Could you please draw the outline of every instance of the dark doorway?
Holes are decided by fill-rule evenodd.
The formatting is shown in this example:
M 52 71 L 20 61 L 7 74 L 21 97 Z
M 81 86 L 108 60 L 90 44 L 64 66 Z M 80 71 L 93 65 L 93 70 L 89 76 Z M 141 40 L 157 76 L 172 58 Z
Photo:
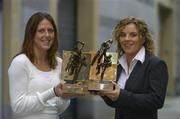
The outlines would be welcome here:
M 59 51 L 61 56 L 62 56 L 63 50 L 73 50 L 76 40 L 76 16 L 77 1 L 75 0 L 60 0 L 58 4 L 58 22 L 59 40 Z M 77 101 L 76 99 L 72 99 L 70 105 L 66 111 L 62 114 L 60 116 L 61 119 L 76 119 L 76 107 Z

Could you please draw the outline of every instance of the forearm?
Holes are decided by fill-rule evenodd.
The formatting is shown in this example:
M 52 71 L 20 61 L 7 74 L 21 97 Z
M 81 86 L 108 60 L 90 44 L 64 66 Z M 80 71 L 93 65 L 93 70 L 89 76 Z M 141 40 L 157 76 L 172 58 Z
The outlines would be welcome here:
M 101 96 L 105 103 L 109 106 L 114 108 L 118 106 L 116 106 L 117 104 L 116 103 L 106 96 Z
M 13 112 L 18 115 L 26 115 L 28 113 L 37 112 L 44 109 L 46 105 L 46 101 L 54 97 L 55 97 L 55 95 L 52 88 L 48 90 L 41 93 L 38 92 L 33 95 L 29 95 L 25 93 L 23 94 L 17 98 L 16 97 L 18 96 L 15 96 L 11 95 L 11 104 Z
M 137 108 L 141 110 L 156 110 L 163 107 L 161 106 L 163 106 L 166 94 L 166 90 L 168 79 L 168 75 L 167 68 L 164 62 L 160 61 L 160 62 L 155 63 L 152 65 L 152 69 L 147 73 L 149 73 L 147 77 L 144 77 L 144 80 L 148 80 L 147 90 L 145 92 L 145 89 L 140 92 L 132 91 L 124 89 L 125 90 L 121 89 L 119 97 L 114 103 L 116 103 L 116 107 L 122 107 L 136 110 Z
M 115 102 L 114 100 L 114 104 L 116 108 L 120 107 L 129 109 L 134 110 L 138 109 L 139 110 L 156 110 L 162 107 L 164 103 L 164 98 L 166 98 L 159 93 L 147 93 L 141 94 L 130 92 L 126 90 L 121 90 L 121 93 L 119 97 Z
M 61 114 L 62 113 L 67 109 L 70 104 L 70 100 L 68 99 L 64 99 L 60 97 L 56 97 L 57 101 L 56 105 L 57 103 L 56 107 L 58 108 L 58 112 Z

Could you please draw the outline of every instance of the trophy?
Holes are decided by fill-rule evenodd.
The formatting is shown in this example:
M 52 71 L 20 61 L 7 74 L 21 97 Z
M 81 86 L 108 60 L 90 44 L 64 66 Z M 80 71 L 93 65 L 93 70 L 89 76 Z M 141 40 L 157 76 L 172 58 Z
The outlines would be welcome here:
M 91 63 L 89 78 L 88 83 L 88 90 L 91 91 L 109 90 L 113 90 L 114 84 L 111 82 L 116 80 L 116 76 L 117 70 L 116 72 L 117 66 L 117 53 L 113 53 L 107 52 L 108 50 L 111 46 L 113 42 L 111 39 L 108 40 L 102 43 L 100 48 L 96 53 L 92 52 L 91 55 L 92 58 Z
M 116 76 L 117 70 L 116 72 L 117 66 L 117 53 L 107 52 L 108 50 L 111 46 L 113 42 L 111 39 L 102 43 L 100 49 L 96 52 L 82 52 L 83 48 L 85 44 L 82 42 L 78 41 L 76 47 L 74 51 L 63 51 L 63 61 L 61 77 L 66 82 L 63 87 L 64 92 L 66 93 L 77 94 L 81 94 L 85 95 L 86 94 L 90 94 L 91 91 L 112 90 L 113 90 L 114 84 L 111 82 L 116 80 Z
M 62 79 L 66 82 L 63 87 L 64 92 L 66 93 L 83 94 L 87 93 L 87 86 L 85 84 L 85 80 L 88 79 L 89 66 L 91 66 L 87 63 L 90 62 L 90 55 L 87 53 L 83 53 L 82 51 L 85 43 L 78 41 L 77 45 L 75 49 L 75 51 L 63 51 L 63 62 L 61 78 Z

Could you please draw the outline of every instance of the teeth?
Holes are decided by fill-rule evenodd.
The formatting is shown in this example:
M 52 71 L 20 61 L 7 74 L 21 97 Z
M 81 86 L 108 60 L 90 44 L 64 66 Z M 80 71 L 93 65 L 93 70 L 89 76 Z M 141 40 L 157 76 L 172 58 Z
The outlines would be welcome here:
M 51 41 L 49 40 L 45 40 L 42 42 L 47 42 L 47 43 Z
M 49 45 L 50 41 L 48 40 L 46 40 L 42 42 L 46 45 Z
M 126 47 L 132 46 L 129 44 L 125 44 Z

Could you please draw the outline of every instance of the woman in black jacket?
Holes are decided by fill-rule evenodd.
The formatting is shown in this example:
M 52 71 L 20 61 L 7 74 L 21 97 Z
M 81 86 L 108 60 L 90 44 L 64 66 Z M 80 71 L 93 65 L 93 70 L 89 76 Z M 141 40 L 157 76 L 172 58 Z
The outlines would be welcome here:
M 154 55 L 154 44 L 150 33 L 147 25 L 144 21 L 138 18 L 132 17 L 128 17 L 121 20 L 116 26 L 113 32 L 113 40 L 117 42 L 119 59 L 118 62 L 119 63 L 117 71 L 117 80 L 115 84 L 115 89 L 112 91 L 101 91 L 100 93 L 107 104 L 115 109 L 115 119 L 157 119 L 158 117 L 157 110 L 163 107 L 164 102 L 166 94 L 166 90 L 168 81 L 168 72 L 167 67 L 165 62 Z

